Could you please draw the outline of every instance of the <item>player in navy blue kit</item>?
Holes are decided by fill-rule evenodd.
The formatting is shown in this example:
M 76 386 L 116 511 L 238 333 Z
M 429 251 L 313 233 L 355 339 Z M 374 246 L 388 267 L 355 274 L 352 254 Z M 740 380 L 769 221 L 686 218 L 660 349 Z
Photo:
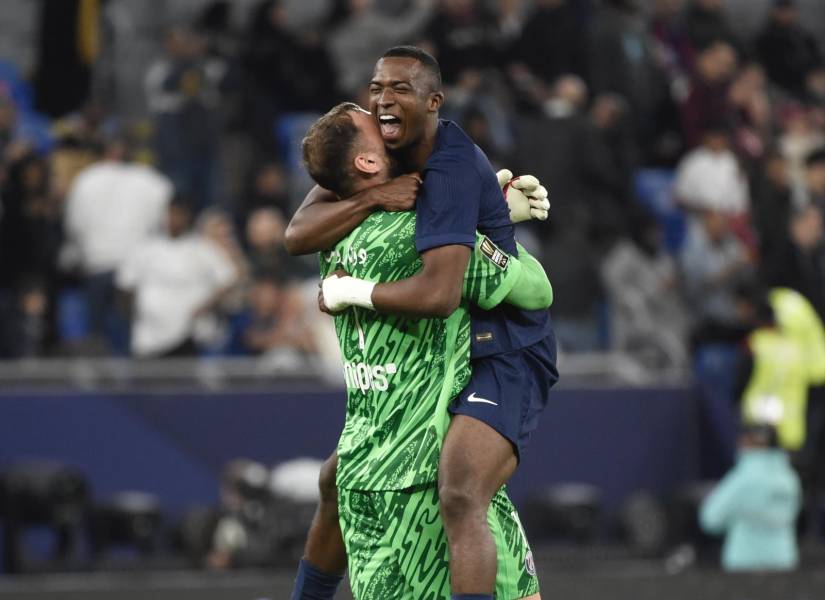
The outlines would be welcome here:
M 458 306 L 464 274 L 478 230 L 506 252 L 517 255 L 511 216 L 498 180 L 485 155 L 456 124 L 437 118 L 443 99 L 438 65 L 432 57 L 417 48 L 401 47 L 390 49 L 378 62 L 370 86 L 370 111 L 378 120 L 386 146 L 405 172 L 419 172 L 423 179 L 416 204 L 417 219 L 416 244 L 424 265 L 419 273 L 409 279 L 368 287 L 369 299 L 388 311 L 425 316 L 447 316 Z M 548 312 L 501 307 L 489 312 L 472 308 L 472 379 L 450 407 L 453 418 L 443 446 L 439 474 L 439 496 L 450 552 L 452 598 L 492 599 L 496 573 L 496 548 L 487 523 L 487 508 L 495 492 L 509 480 L 557 378 L 555 341 Z M 334 461 L 329 461 L 322 476 L 322 501 L 311 530 L 293 598 L 327 598 L 346 566 L 334 502 Z M 314 190 L 296 214 L 287 231 L 288 249 L 301 253 L 326 250 L 364 219 L 377 203 L 360 198 L 334 203 L 325 191 Z M 417 297 L 418 301 L 412 311 L 408 302 L 392 306 L 390 297 Z M 330 296 L 340 289 L 337 285 L 324 287 L 326 302 L 335 303 Z M 303 585 L 319 590 L 315 596 L 304 595 Z

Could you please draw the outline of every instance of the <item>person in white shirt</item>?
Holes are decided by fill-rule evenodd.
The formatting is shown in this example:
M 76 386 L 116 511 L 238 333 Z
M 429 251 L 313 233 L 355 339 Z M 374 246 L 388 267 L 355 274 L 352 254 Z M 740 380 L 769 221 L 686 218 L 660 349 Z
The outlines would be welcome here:
M 160 236 L 143 242 L 128 257 L 117 271 L 116 284 L 130 301 L 132 318 L 131 352 L 139 357 L 182 356 L 196 354 L 195 339 L 198 331 L 224 296 L 231 290 L 238 277 L 236 268 L 213 243 L 190 230 L 192 215 L 191 210 L 185 202 L 175 199 L 168 209 L 168 236 Z
M 731 149 L 731 142 L 727 124 L 721 121 L 713 121 L 706 124 L 702 133 L 702 143 L 684 156 L 677 167 L 674 185 L 674 192 L 681 205 L 690 210 L 719 212 L 731 215 L 741 215 L 749 209 L 750 195 L 747 179 L 739 164 L 736 156 Z
M 64 219 L 66 241 L 61 254 L 62 267 L 78 271 L 85 280 L 91 333 L 99 336 L 105 334 L 112 340 L 112 321 L 116 320 L 115 311 L 114 274 L 126 257 L 146 239 L 162 233 L 169 203 L 174 191 L 170 180 L 153 168 L 127 161 L 128 149 L 122 140 L 114 140 L 108 144 L 103 159 L 82 170 L 75 178 L 68 193 Z

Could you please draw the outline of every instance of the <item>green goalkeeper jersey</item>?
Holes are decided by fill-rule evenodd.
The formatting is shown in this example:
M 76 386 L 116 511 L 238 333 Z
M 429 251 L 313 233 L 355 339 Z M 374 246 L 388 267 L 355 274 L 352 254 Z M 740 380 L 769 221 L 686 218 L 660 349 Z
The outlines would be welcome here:
M 380 313 L 353 306 L 335 317 L 335 326 L 342 354 L 347 391 L 346 421 L 338 445 L 337 483 L 342 488 L 363 490 L 398 490 L 436 480 L 441 444 L 449 422 L 447 407 L 451 399 L 465 386 L 470 374 L 470 317 L 463 303 L 449 318 L 414 318 Z M 388 282 L 409 278 L 420 270 L 422 263 L 415 246 L 415 212 L 388 213 L 376 211 L 330 251 L 321 253 L 321 274 L 324 278 L 340 267 L 355 277 L 375 282 Z M 488 309 L 503 300 L 518 278 L 521 265 L 502 252 L 486 238 L 479 236 L 465 276 L 464 299 Z

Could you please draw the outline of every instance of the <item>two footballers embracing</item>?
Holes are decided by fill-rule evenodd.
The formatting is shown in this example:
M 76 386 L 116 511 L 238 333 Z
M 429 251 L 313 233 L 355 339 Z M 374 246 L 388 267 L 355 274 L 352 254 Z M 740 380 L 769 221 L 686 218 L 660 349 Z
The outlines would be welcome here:
M 515 242 L 513 222 L 548 218 L 547 192 L 533 176 L 513 178 L 509 171 L 494 172 L 486 156 L 456 124 L 438 118 L 443 99 L 439 66 L 432 56 L 412 46 L 389 49 L 377 62 L 369 88 L 369 113 L 351 102 L 336 106 L 313 125 L 303 142 L 304 165 L 317 183 L 294 216 L 287 230 L 287 249 L 294 254 L 320 252 L 322 283 L 318 301 L 321 309 L 334 315 L 347 385 L 346 421 L 336 450 L 325 463 L 320 478 L 321 499 L 311 527 L 292 599 L 332 599 L 347 567 L 356 600 L 538 599 L 539 587 L 531 550 L 506 488 L 557 379 L 555 340 L 549 314 L 553 288 L 539 263 Z

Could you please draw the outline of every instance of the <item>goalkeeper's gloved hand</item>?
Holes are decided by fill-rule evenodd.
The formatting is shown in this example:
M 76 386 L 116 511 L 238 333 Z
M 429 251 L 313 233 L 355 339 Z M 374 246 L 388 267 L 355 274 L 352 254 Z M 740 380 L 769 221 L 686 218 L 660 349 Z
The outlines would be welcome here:
M 320 285 L 319 302 L 319 307 L 324 311 L 332 314 L 340 312 L 350 306 L 358 306 L 374 310 L 371 297 L 375 283 L 352 277 L 345 274 L 341 277 L 338 273 L 334 273 L 322 281 Z
M 537 178 L 531 175 L 513 177 L 512 172 L 507 169 L 502 169 L 497 174 L 497 178 L 510 210 L 511 222 L 516 223 L 533 219 L 544 220 L 548 218 L 550 205 L 547 190 L 542 186 Z

